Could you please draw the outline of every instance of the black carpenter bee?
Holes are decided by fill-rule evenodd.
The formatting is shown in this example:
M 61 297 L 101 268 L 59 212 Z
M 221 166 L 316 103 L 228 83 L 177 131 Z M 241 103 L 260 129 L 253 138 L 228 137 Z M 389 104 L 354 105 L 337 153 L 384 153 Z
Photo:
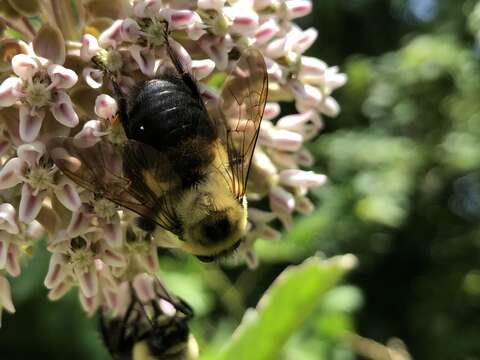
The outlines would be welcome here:
M 193 360 L 198 359 L 198 344 L 189 330 L 188 323 L 194 316 L 192 308 L 182 299 L 169 294 L 159 281 L 155 285 L 156 298 L 146 303 L 141 302 L 135 294 L 134 290 L 130 287 L 130 303 L 123 316 L 111 317 L 102 310 L 99 311 L 99 327 L 104 343 L 114 360 Z M 166 306 L 171 307 L 169 314 L 161 308 Z
M 244 50 L 236 65 L 223 84 L 219 104 L 207 104 L 202 100 L 197 84 L 178 59 L 166 36 L 166 49 L 172 64 L 170 71 L 164 71 L 158 78 L 142 82 L 125 98 L 113 80 L 119 106 L 119 117 L 129 141 L 119 147 L 104 139 L 93 146 L 84 148 L 78 146 L 72 138 L 57 138 L 51 141 L 48 148 L 54 162 L 64 173 L 79 185 L 139 214 L 139 226 L 155 235 L 157 225 L 175 235 L 173 241 L 175 246 L 195 255 L 202 261 L 211 261 L 220 256 L 225 256 L 238 247 L 246 230 L 247 220 L 247 204 L 245 195 L 249 172 L 267 97 L 268 83 L 266 66 L 262 53 L 250 47 Z

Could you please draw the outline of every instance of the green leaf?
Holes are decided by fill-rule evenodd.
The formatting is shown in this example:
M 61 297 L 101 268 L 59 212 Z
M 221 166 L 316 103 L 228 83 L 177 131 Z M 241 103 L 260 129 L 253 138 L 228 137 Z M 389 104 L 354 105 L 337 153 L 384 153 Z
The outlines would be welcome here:
M 323 260 L 316 256 L 308 259 L 298 266 L 291 266 L 284 270 L 262 297 L 257 306 L 257 310 L 250 310 L 246 312 L 242 321 L 225 347 L 217 356 L 213 357 L 214 360 L 262 360 L 277 359 L 284 344 L 302 325 L 307 320 L 326 292 L 334 286 L 356 263 L 356 258 L 352 255 L 344 255 L 327 260 Z

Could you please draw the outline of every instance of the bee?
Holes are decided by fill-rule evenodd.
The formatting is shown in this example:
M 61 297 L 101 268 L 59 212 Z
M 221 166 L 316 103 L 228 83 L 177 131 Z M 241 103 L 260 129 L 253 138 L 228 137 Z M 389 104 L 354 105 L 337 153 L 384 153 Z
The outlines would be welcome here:
M 246 191 L 249 172 L 267 97 L 268 81 L 264 58 L 258 50 L 251 48 L 244 50 L 232 72 L 228 75 L 222 87 L 219 102 L 204 102 L 194 78 L 185 68 L 175 53 L 166 35 L 165 46 L 172 65 L 157 78 L 141 82 L 127 96 L 123 96 L 118 85 L 113 81 L 119 108 L 118 116 L 128 139 L 122 147 L 114 146 L 105 139 L 90 147 L 81 147 L 71 138 L 62 137 L 52 140 L 48 146 L 52 159 L 62 172 L 82 187 L 102 196 L 140 215 L 138 226 L 155 236 L 157 229 L 165 229 L 174 235 L 175 246 L 195 255 L 202 261 L 208 262 L 229 254 L 239 246 L 246 230 L 247 222 L 247 210 Z
M 193 360 L 198 359 L 198 344 L 189 330 L 188 323 L 194 316 L 192 308 L 182 299 L 169 294 L 163 286 L 158 281 L 155 291 L 157 298 L 146 303 L 142 303 L 135 294 L 134 290 L 130 287 L 131 301 L 124 315 L 110 318 L 103 309 L 99 311 L 99 328 L 105 345 L 114 360 Z M 161 309 L 166 307 L 168 312 Z

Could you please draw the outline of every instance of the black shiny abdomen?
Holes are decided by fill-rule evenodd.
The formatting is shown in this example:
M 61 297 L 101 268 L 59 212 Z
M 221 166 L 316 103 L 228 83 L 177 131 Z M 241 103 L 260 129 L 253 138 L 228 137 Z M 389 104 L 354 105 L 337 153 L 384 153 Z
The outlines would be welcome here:
M 128 121 L 124 126 L 128 137 L 147 144 L 162 152 L 168 151 L 188 139 L 196 137 L 204 138 L 211 141 L 215 139 L 215 129 L 212 128 L 211 123 L 196 89 L 192 89 L 180 78 L 169 76 L 164 78 L 147 81 L 138 86 L 132 94 L 128 106 Z

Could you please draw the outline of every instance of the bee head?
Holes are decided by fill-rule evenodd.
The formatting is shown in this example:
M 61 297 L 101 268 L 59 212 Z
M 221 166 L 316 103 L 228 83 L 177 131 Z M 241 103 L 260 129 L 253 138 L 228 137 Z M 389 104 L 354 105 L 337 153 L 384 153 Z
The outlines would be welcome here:
M 185 201 L 185 205 L 188 204 L 188 216 L 182 217 L 184 230 L 183 239 L 184 240 L 183 249 L 195 255 L 202 261 L 214 261 L 217 257 L 226 255 L 236 248 L 239 244 L 245 232 L 247 221 L 247 215 L 246 202 L 240 203 L 234 197 L 228 188 L 221 192 L 221 187 L 217 187 L 214 192 L 203 192 L 197 190 L 190 201 Z

